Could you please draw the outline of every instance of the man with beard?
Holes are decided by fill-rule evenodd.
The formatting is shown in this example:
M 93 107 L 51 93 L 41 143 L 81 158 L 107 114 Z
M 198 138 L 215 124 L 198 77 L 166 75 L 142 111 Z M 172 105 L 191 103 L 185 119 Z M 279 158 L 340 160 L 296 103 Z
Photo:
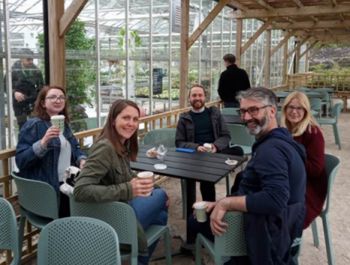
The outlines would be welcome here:
M 239 113 L 249 132 L 257 138 L 252 149 L 252 157 L 245 168 L 241 173 L 241 180 L 238 186 L 238 190 L 231 195 L 215 202 L 208 203 L 207 212 L 211 212 L 210 219 L 205 226 L 193 221 L 189 226 L 196 233 L 200 232 L 212 240 L 214 235 L 220 235 L 226 232 L 227 224 L 222 220 L 227 211 L 239 211 L 244 213 L 244 227 L 248 256 L 244 257 L 234 257 L 226 264 L 257 264 L 261 265 L 268 264 L 293 264 L 291 247 L 294 239 L 301 236 L 305 212 L 305 196 L 306 174 L 304 165 L 305 151 L 301 145 L 294 141 L 292 137 L 286 129 L 278 127 L 276 116 L 277 108 L 275 95 L 271 90 L 260 87 L 242 91 L 238 97 L 240 104 Z
M 189 99 L 192 109 L 189 111 L 180 115 L 177 126 L 175 143 L 177 147 L 194 149 L 198 152 L 207 152 L 209 151 L 214 153 L 218 152 L 236 155 L 243 155 L 243 150 L 239 147 L 229 147 L 230 135 L 219 109 L 215 107 L 205 108 L 206 93 L 205 88 L 199 84 L 195 84 L 190 88 L 189 95 Z M 203 200 L 215 202 L 216 198 L 215 186 L 213 182 L 201 181 L 200 184 L 200 189 Z M 186 191 L 189 200 L 196 201 L 196 182 L 192 180 L 187 180 Z M 195 238 L 196 235 L 192 235 L 189 229 L 187 237 L 191 238 Z M 186 251 L 186 245 L 182 246 L 182 251 Z M 190 212 L 191 208 L 186 210 Z

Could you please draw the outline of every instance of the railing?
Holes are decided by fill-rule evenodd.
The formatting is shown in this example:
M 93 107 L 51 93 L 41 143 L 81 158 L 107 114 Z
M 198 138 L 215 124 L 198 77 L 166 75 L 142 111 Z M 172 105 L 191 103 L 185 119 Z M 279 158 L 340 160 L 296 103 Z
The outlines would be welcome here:
M 140 126 L 139 135 L 141 139 L 147 132 L 158 128 L 171 127 L 176 127 L 177 122 L 180 114 L 189 110 L 191 108 L 184 108 L 144 117 L 140 118 Z M 11 159 L 13 159 L 15 155 L 15 148 L 2 150 L 0 152 L 0 158 L 2 165 L 3 171 L 0 177 L 0 190 L 3 189 L 3 196 L 9 200 L 17 209 L 17 195 L 15 195 L 10 175 L 11 171 Z M 39 232 L 33 228 L 27 223 L 27 232 L 25 236 L 26 246 L 22 256 L 22 262 L 29 259 L 36 255 L 36 250 L 37 244 L 34 236 Z M 84 143 L 85 139 L 92 138 L 93 143 L 101 132 L 101 128 L 93 129 L 76 133 L 75 135 L 79 142 L 82 148 L 85 148 Z M 0 265 L 9 265 L 11 260 L 10 256 L 10 252 L 6 251 L 2 251 L 0 254 Z M 218 101 L 212 101 L 214 102 L 207 103 L 206 106 L 216 106 L 221 107 L 221 103 Z
M 343 74 L 326 74 L 307 72 L 309 73 L 304 73 L 289 75 L 287 77 L 287 81 L 286 88 L 290 90 L 298 89 L 296 88 L 300 87 L 317 88 L 323 87 L 332 88 L 334 89 L 333 97 L 342 99 L 345 113 L 347 110 L 347 101 L 350 96 L 350 76 Z

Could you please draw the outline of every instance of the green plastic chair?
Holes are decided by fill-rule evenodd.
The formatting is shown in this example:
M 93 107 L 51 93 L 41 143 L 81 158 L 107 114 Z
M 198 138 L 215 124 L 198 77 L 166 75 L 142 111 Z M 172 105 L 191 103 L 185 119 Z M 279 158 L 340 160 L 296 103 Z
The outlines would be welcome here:
M 20 177 L 14 173 L 11 174 L 16 184 L 17 188 L 18 200 L 20 207 L 20 211 L 19 240 L 19 252 L 21 255 L 23 241 L 25 222 L 26 220 L 38 229 L 42 229 L 42 228 L 53 220 L 58 218 L 58 197 L 57 193 L 52 186 L 45 182 L 29 179 L 27 179 Z
M 231 139 L 231 147 L 234 146 L 240 146 L 243 150 L 245 155 L 250 155 L 252 152 L 252 147 L 255 141 L 255 137 L 249 133 L 244 125 L 238 124 L 227 124 L 227 127 L 230 133 Z
M 221 109 L 221 114 L 226 115 L 238 115 L 237 112 L 237 110 L 240 108 L 235 108 L 231 107 L 233 108 L 225 108 Z
M 243 221 L 243 214 L 240 212 L 227 212 L 224 217 L 224 221 L 228 223 L 228 227 L 226 232 L 220 236 L 215 236 L 214 243 L 205 237 L 201 234 L 197 234 L 195 249 L 195 259 L 196 265 L 201 265 L 201 257 L 200 252 L 202 246 L 207 249 L 208 253 L 212 256 L 216 265 L 219 265 L 224 263 L 223 257 L 243 256 L 247 255 L 246 243 L 245 239 Z
M 42 229 L 40 236 L 38 247 L 38 265 L 97 265 L 121 265 L 118 237 L 117 234 L 111 226 L 104 222 L 96 219 L 84 217 L 68 217 L 53 221 Z
M 322 109 L 322 102 L 321 98 L 309 98 L 311 110 L 315 111 L 317 117 L 321 117 Z
M 18 235 L 16 218 L 15 213 L 11 204 L 4 198 L 0 198 L 0 249 L 5 250 L 11 250 L 13 254 L 13 259 L 10 265 L 14 265 L 19 263 L 20 258 L 18 244 Z
M 161 128 L 159 129 L 155 129 L 151 131 L 147 132 L 143 139 L 142 144 L 145 145 L 149 145 L 156 146 L 162 144 L 167 147 L 175 147 L 176 128 Z
M 341 111 L 343 107 L 343 103 L 341 102 L 337 102 L 332 108 L 331 113 L 331 117 L 325 118 L 321 118 L 317 119 L 317 120 L 320 125 L 332 125 L 335 139 L 335 143 L 337 144 L 339 149 L 341 149 L 341 143 L 338 128 L 338 119 L 340 115 Z
M 326 172 L 328 179 L 327 194 L 324 208 L 319 216 L 322 220 L 323 227 L 326 247 L 328 263 L 330 265 L 335 265 L 335 259 L 332 244 L 330 226 L 328 215 L 329 210 L 330 206 L 330 202 L 331 196 L 334 180 L 340 165 L 340 159 L 330 154 L 326 154 L 325 157 L 326 168 Z M 319 247 L 319 241 L 318 236 L 316 219 L 312 222 L 311 226 L 313 234 L 313 239 L 315 247 Z
M 132 265 L 137 265 L 138 250 L 137 227 L 137 221 L 135 213 L 131 206 L 126 203 L 120 202 L 89 203 L 80 202 L 76 202 L 73 196 L 70 196 L 70 208 L 72 216 L 84 216 L 99 219 L 109 224 L 114 228 L 118 235 L 120 244 L 130 245 L 131 249 L 129 252 L 122 251 L 121 255 L 122 259 L 130 258 Z M 165 247 L 166 264 L 171 265 L 171 248 L 169 227 L 158 225 L 152 225 L 145 232 L 148 246 L 152 245 L 157 240 L 163 235 Z

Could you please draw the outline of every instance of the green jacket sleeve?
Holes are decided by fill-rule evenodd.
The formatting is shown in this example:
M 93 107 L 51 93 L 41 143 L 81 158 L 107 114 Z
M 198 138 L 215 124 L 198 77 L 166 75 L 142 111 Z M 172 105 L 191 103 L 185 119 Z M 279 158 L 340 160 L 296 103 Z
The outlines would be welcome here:
M 87 160 L 85 165 L 78 177 L 76 183 L 74 190 L 74 196 L 77 201 L 94 202 L 117 201 L 127 201 L 133 199 L 132 188 L 130 182 L 131 179 L 130 170 L 123 159 L 117 155 L 111 143 L 101 140 L 95 144 L 91 149 L 91 153 Z

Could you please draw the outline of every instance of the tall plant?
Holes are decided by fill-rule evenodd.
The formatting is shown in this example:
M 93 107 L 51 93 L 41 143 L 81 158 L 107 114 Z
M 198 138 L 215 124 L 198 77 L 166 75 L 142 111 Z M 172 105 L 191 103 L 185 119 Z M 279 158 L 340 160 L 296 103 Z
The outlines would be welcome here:
M 91 105 L 93 100 L 93 85 L 96 77 L 94 69 L 94 62 L 88 58 L 84 58 L 83 55 L 88 55 L 94 46 L 95 40 L 90 38 L 87 36 L 84 22 L 77 20 L 70 26 L 69 30 L 65 36 L 65 42 L 67 58 L 66 63 L 66 88 L 71 108 L 70 114 L 73 121 L 87 117 L 84 109 L 81 105 L 87 104 Z M 44 43 L 44 37 L 42 33 L 38 37 L 39 44 L 43 49 Z M 73 129 L 77 131 L 84 128 L 86 126 L 81 127 L 78 123 Z M 78 55 L 75 60 L 74 56 Z

